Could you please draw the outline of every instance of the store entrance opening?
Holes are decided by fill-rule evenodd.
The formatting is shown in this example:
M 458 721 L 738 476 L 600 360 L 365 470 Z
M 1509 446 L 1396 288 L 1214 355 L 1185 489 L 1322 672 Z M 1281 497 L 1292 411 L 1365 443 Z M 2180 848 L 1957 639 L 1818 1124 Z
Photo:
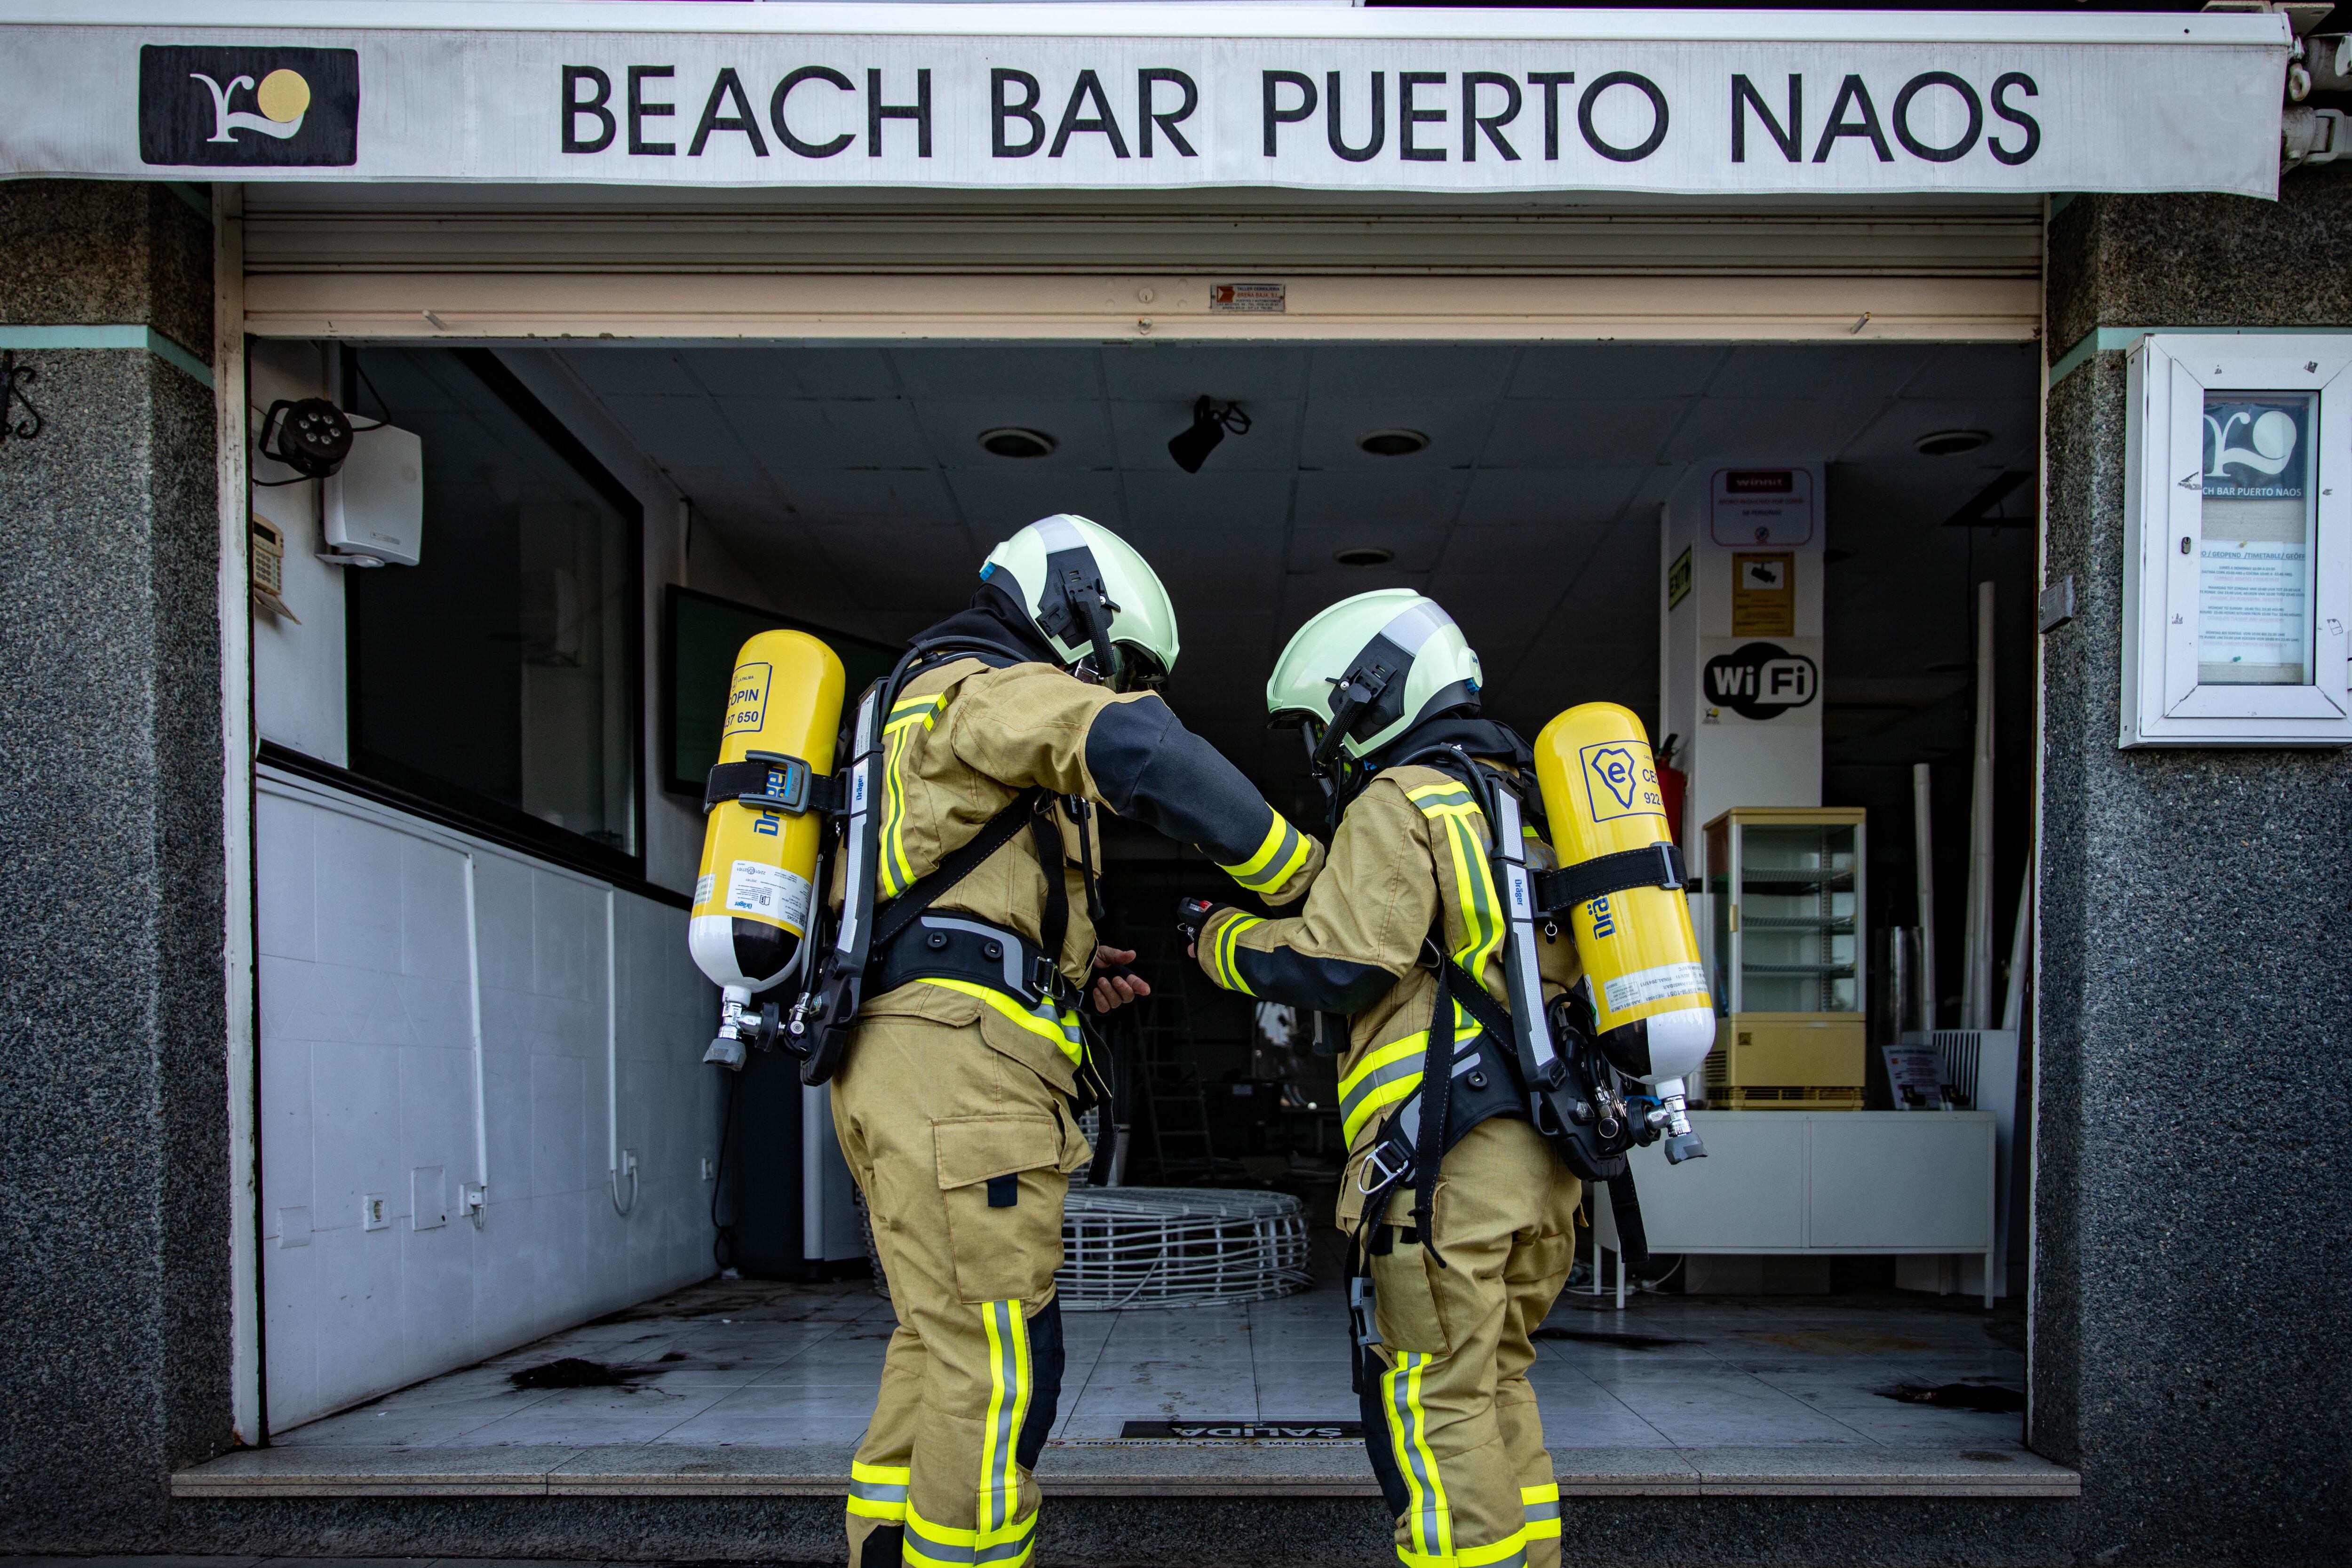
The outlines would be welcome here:
M 604 468 L 687 498 L 675 557 L 646 551 L 646 605 L 669 580 L 698 602 L 820 629 L 870 653 L 960 607 L 991 544 L 1036 516 L 1077 511 L 1124 533 L 1166 580 L 1183 629 L 1170 702 L 1301 824 L 1325 816 L 1296 735 L 1265 729 L 1261 693 L 1274 655 L 1307 615 L 1350 593 L 1406 585 L 1442 602 L 1484 658 L 1486 711 L 1530 733 L 1566 706 L 1605 699 L 1639 713 L 1686 778 L 1682 831 L 1733 1069 L 1710 1075 L 1705 1163 L 1640 1166 L 1656 1257 L 1632 1275 L 1591 1231 L 1529 1373 L 1563 1474 L 1652 1492 L 1734 1473 L 1759 1449 L 1812 1448 L 1855 1485 L 2012 1490 L 2056 1485 L 2022 1449 L 2025 1092 L 2014 1065 L 1993 1107 L 1969 1050 L 2025 1061 L 2001 1016 L 2029 835 L 2037 366 L 2031 344 L 1124 344 L 516 348 L 474 351 Z M 1178 895 L 1233 896 L 1199 854 L 1113 828 L 1106 937 L 1135 950 L 1158 994 L 1112 1022 L 1128 1186 L 1287 1194 L 1311 1237 L 1292 1289 L 1228 1304 L 1075 1313 L 1049 1486 L 1096 1490 L 1374 1489 L 1354 1441 L 1332 1206 L 1342 1162 L 1333 1062 L 1294 1046 L 1294 1022 L 1206 984 L 1168 924 Z M 427 1450 L 455 1474 L 485 1447 L 530 1447 L 555 1472 L 685 1479 L 710 1466 L 777 1490 L 835 1489 L 868 1411 L 890 1313 L 863 1268 L 750 1267 L 752 1231 L 803 1234 L 798 1159 L 761 1162 L 759 1148 L 802 1136 L 789 1096 L 752 1093 L 758 1063 L 724 1118 L 704 1089 L 675 1127 L 719 1173 L 720 1276 L 273 1435 L 277 1465 L 352 1447 Z M 630 581 L 608 540 L 595 583 L 564 563 L 544 515 L 508 552 L 535 681 L 581 687 L 577 628 Z M 428 510 L 425 564 L 356 577 L 353 625 L 377 639 L 404 615 L 437 638 L 469 636 L 465 596 L 503 590 Z M 414 773 L 435 776 L 436 682 L 377 664 L 352 676 Z M 366 418 L 422 421 L 400 398 L 457 350 L 358 346 L 345 401 Z M 426 492 L 463 486 L 529 518 L 559 500 L 470 451 L 467 475 L 438 474 L 427 435 Z M 692 878 L 684 835 L 647 834 L 644 876 L 676 888 Z M 1769 703 L 1739 682 L 1778 662 L 1797 692 Z M 672 595 L 651 657 L 674 658 L 681 613 Z M 704 715 L 648 711 L 666 748 Z M 1191 437 L 1207 399 L 1222 438 Z

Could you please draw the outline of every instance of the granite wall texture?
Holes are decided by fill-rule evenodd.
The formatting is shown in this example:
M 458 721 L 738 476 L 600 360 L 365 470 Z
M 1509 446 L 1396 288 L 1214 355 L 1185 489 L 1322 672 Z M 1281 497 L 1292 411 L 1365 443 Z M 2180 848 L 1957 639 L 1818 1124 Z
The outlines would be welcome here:
M 2097 353 L 2053 390 L 2048 409 L 2047 580 L 2075 576 L 2078 615 L 2043 640 L 2043 763 L 2032 1441 L 2085 1477 L 2077 1548 L 2101 1562 L 2323 1560 L 2352 1541 L 2352 1384 L 2342 1349 L 2352 1328 L 2352 1074 L 2344 1069 L 2352 1024 L 2352 754 L 2341 751 L 2119 749 L 2126 355 Z M 2277 205 L 2228 197 L 2078 198 L 2059 215 L 2051 231 L 2052 360 L 2095 326 L 2352 326 L 2352 176 L 2316 170 L 2289 176 Z
M 142 350 L 20 353 L 39 373 L 30 391 L 47 423 L 36 439 L 0 442 L 0 1107 L 7 1151 L 0 1234 L 0 1551 L 160 1541 L 169 1471 L 229 1444 L 228 1194 L 224 1001 L 222 786 L 212 390 Z M 202 355 L 211 341 L 209 226 L 175 195 L 146 186 L 0 184 L 0 219 L 16 242 L 0 282 L 0 319 L 11 323 L 150 323 Z

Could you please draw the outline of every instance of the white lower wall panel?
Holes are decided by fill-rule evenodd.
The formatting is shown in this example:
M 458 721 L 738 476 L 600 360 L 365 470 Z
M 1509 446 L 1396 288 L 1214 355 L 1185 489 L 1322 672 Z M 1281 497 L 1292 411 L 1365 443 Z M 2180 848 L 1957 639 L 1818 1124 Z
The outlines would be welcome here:
M 718 1158 L 719 1084 L 698 1060 L 717 1000 L 687 957 L 684 912 L 303 782 L 264 777 L 257 811 L 264 1292 L 268 1423 L 280 1430 L 706 1276 L 712 1269 L 705 1161 Z M 465 871 L 471 855 L 482 1044 L 478 1116 Z M 609 1171 L 615 1119 L 618 1147 L 635 1152 L 640 1174 L 631 1212 L 618 1213 Z M 460 1205 L 462 1186 L 487 1178 L 488 1202 L 478 1227 Z M 607 994 L 607 899 L 615 987 Z M 370 1229 L 371 1194 L 383 1197 L 382 1226 Z

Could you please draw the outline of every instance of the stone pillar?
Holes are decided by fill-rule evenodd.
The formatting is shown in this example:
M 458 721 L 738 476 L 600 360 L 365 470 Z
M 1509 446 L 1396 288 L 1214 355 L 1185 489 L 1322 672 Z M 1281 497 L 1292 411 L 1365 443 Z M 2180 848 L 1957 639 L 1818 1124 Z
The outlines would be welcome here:
M 44 180 L 0 184 L 0 232 L 9 236 L 9 266 L 0 273 L 0 339 L 38 372 L 28 391 L 45 423 L 35 438 L 0 441 L 0 1027 L 7 1173 L 0 1235 L 0 1552 L 126 1550 L 163 1539 L 170 1471 L 229 1446 L 231 1280 L 225 1004 L 222 695 L 214 391 L 204 378 L 213 348 L 212 234 L 203 187 Z
M 2352 1382 L 2346 1370 L 2352 1300 L 2352 754 L 2343 751 L 2119 749 L 2126 356 L 2095 352 L 2051 389 L 2044 581 L 2076 578 L 2077 617 L 2044 638 L 2031 1441 L 2084 1473 L 2085 1511 L 2072 1544 L 2093 1562 L 2319 1560 L 2352 1540 Z M 2352 175 L 2316 169 L 2287 175 L 2278 204 L 2227 196 L 2081 197 L 2063 206 L 2050 227 L 2048 354 L 2055 365 L 2099 328 L 2352 327 Z M 2333 453 L 2341 483 L 2352 480 L 2352 454 Z

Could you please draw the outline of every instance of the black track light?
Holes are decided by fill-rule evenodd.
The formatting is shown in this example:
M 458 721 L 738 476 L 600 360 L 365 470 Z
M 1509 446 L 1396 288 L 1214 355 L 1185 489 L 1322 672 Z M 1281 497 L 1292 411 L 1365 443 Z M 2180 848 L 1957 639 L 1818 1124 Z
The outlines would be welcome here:
M 1167 446 L 1171 458 L 1186 473 L 1197 473 L 1210 454 L 1228 434 L 1245 435 L 1251 427 L 1251 417 L 1235 404 L 1219 404 L 1205 395 L 1195 402 L 1191 426 L 1170 440 Z

